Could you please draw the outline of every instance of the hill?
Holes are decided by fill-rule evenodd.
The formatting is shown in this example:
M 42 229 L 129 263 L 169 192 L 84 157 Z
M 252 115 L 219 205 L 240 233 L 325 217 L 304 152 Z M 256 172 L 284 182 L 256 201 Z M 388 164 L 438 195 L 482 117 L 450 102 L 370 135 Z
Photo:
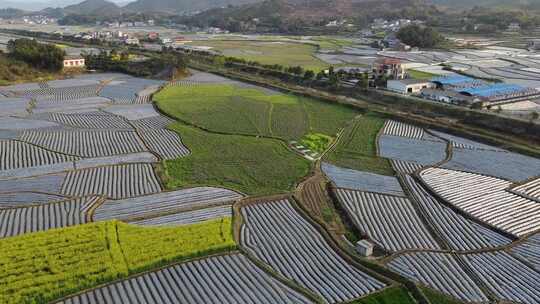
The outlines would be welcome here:
M 250 29 L 249 30 L 276 32 L 274 31 L 296 33 L 310 27 L 320 27 L 329 21 L 347 19 L 357 24 L 366 24 L 375 18 L 382 17 L 395 18 L 404 17 L 408 18 L 425 19 L 438 13 L 437 8 L 423 0 L 267 0 L 262 2 L 237 7 L 219 8 L 206 11 L 191 17 L 183 18 L 181 22 L 199 26 L 215 26 L 225 28 L 234 31 Z
M 222 7 L 242 5 L 252 3 L 259 2 L 262 0 L 137 0 L 134 2 L 130 3 L 124 7 L 126 10 L 134 12 L 165 12 L 170 13 L 174 12 L 178 13 L 187 12 L 201 11 L 213 8 Z
M 114 15 L 119 14 L 123 11 L 120 7 L 113 3 L 105 0 L 87 0 L 77 4 L 68 6 L 64 8 L 64 14 L 89 15 Z
M 514 9 L 522 8 L 520 9 L 527 8 L 540 9 L 540 0 L 479 0 L 475 1 L 463 0 L 430 0 L 434 4 L 450 8 L 461 9 L 468 9 L 472 8 L 476 6 L 480 7 L 499 8 L 516 8 Z

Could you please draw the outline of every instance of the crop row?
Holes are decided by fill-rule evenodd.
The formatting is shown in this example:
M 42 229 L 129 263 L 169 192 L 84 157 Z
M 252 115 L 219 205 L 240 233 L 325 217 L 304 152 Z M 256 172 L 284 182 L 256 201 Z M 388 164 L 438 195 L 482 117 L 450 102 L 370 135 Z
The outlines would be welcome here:
M 34 146 L 30 144 L 12 140 L 0 140 L 0 170 L 8 170 L 48 165 L 72 161 L 78 158 L 77 157 L 69 156 L 49 151 L 39 147 Z
M 164 129 L 169 125 L 174 122 L 173 120 L 168 118 L 164 116 L 156 116 L 154 117 L 144 118 L 136 120 L 131 121 L 131 124 L 137 128 L 138 129 L 144 130 L 149 129 Z
M 73 196 L 102 195 L 114 199 L 120 199 L 139 196 L 154 193 L 161 191 L 161 186 L 151 164 L 132 164 L 130 165 L 123 165 L 102 167 L 73 171 L 68 173 L 61 190 L 62 194 Z
M 540 297 L 540 273 L 522 263 L 507 253 L 503 252 L 491 253 L 467 255 L 464 258 L 467 263 L 480 278 L 485 285 L 500 299 L 519 303 L 532 304 L 537 304 Z
M 327 163 L 322 163 L 322 171 L 335 183 L 337 187 L 363 191 L 373 192 L 399 196 L 405 196 L 405 195 L 398 181 L 395 177 L 385 176 L 372 173 L 359 171 L 337 167 Z
M 406 137 L 416 139 L 423 139 L 425 131 L 421 128 L 400 122 L 392 120 L 387 120 L 382 130 L 382 134 L 395 136 Z
M 474 173 L 488 175 L 517 182 L 522 182 L 526 180 L 537 176 L 540 171 L 540 159 L 510 152 L 484 150 L 454 149 L 452 155 L 452 159 L 441 167 L 448 169 L 471 172 Z
M 88 113 L 73 114 L 59 113 L 52 113 L 50 116 L 50 120 L 70 126 L 78 128 L 95 129 L 122 129 L 127 130 L 132 129 L 131 125 L 123 119 L 118 116 L 114 115 L 104 112 L 90 112 Z
M 333 250 L 315 228 L 311 225 L 296 212 L 290 202 L 286 200 L 282 200 L 253 205 L 242 208 L 242 212 L 245 223 L 242 228 L 242 243 L 248 251 L 272 267 L 275 271 L 323 297 L 327 302 L 332 303 L 352 300 L 384 287 L 384 284 L 371 277 L 350 265 Z
M 526 260 L 531 264 L 540 272 L 540 234 L 535 234 L 518 246 L 517 246 L 512 249 L 512 253 Z
M 206 304 L 229 303 L 234 304 L 253 303 L 312 303 L 306 298 L 262 271 L 244 256 L 237 254 L 209 258 L 173 266 L 126 280 L 81 294 L 58 303 L 65 304 L 75 304 L 84 303 L 88 304 L 129 303 L 145 303 L 149 304 L 172 303 Z
M 385 135 L 379 136 L 379 156 L 390 159 L 411 162 L 426 166 L 429 165 L 433 165 L 446 159 L 446 143 L 439 141 L 422 140 L 409 138 Z
M 72 87 L 60 88 L 47 88 L 35 90 L 29 90 L 18 93 L 22 96 L 35 98 L 39 100 L 47 100 L 58 101 L 78 99 L 96 96 L 100 86 L 94 85 L 87 86 Z
M 438 230 L 438 235 L 447 241 L 452 250 L 474 250 L 486 248 L 503 246 L 509 244 L 511 240 L 466 218 L 440 203 L 410 176 L 406 176 L 404 181 L 411 190 L 412 196 L 418 203 L 424 215 L 429 221 L 431 226 Z
M 182 143 L 180 136 L 176 133 L 172 131 L 164 129 L 159 129 L 157 130 L 148 130 L 140 131 L 139 133 L 142 139 L 146 144 L 150 150 L 155 152 L 163 159 L 176 159 L 190 154 L 190 152 Z
M 411 202 L 405 198 L 341 189 L 336 189 L 336 193 L 340 202 L 346 209 L 353 221 L 360 231 L 366 234 L 374 241 L 382 247 L 391 251 L 397 251 L 409 249 L 440 249 L 440 247 L 427 229 L 419 216 L 416 212 Z
M 228 205 L 220 206 L 208 208 L 182 212 L 160 216 L 142 220 L 132 221 L 129 223 L 138 225 L 149 226 L 170 226 L 183 225 L 206 221 L 226 217 L 232 217 L 232 207 Z
M 533 199 L 540 201 L 540 177 L 531 181 L 513 188 L 512 189 L 513 192 Z
M 392 260 L 388 265 L 390 269 L 410 279 L 462 300 L 470 302 L 482 302 L 487 301 L 487 297 L 478 286 L 463 270 L 455 256 L 449 254 L 437 253 L 429 253 L 415 253 L 402 255 Z
M 111 219 L 116 219 L 127 220 L 133 218 L 143 218 L 155 216 L 157 214 L 164 214 L 205 207 L 211 205 L 230 205 L 230 203 L 243 197 L 235 192 L 224 189 L 208 187 L 201 187 L 169 192 L 163 192 L 151 195 L 115 201 L 113 200 L 107 201 L 95 210 L 94 220 L 100 221 Z
M 517 236 L 521 236 L 536 230 L 540 229 L 540 205 L 536 202 L 511 193 L 505 190 L 512 184 L 510 182 L 496 178 L 470 173 L 434 168 L 430 168 L 421 172 L 421 177 L 427 185 L 445 200 L 475 217 L 495 227 Z
M 404 161 L 398 160 L 390 160 L 391 164 L 394 170 L 399 173 L 406 174 L 411 174 L 418 170 L 419 170 L 423 167 L 421 165 L 411 162 Z
M 100 197 L 86 197 L 76 199 L 36 206 L 8 209 L 0 209 L 0 238 L 9 237 L 23 234 L 57 228 L 72 226 L 86 223 L 86 211 L 98 201 Z
M 21 138 L 21 140 L 55 151 L 71 155 L 75 155 L 83 157 L 97 157 L 141 152 L 146 150 L 143 144 L 135 132 L 130 131 L 80 130 L 62 130 L 60 131 L 25 131 Z

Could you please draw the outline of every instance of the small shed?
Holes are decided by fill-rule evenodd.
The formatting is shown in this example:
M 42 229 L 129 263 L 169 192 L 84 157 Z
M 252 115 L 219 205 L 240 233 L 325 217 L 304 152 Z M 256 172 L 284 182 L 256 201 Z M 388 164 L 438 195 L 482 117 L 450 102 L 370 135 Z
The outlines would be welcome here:
M 374 246 L 372 243 L 367 240 L 361 240 L 357 242 L 356 247 L 356 251 L 361 255 L 365 257 L 368 257 L 372 255 L 373 254 Z

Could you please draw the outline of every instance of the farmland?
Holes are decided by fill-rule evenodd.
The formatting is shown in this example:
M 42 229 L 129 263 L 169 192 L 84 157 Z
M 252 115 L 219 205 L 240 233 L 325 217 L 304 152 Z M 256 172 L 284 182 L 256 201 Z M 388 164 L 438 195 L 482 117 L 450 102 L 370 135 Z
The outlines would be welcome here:
M 331 163 L 342 167 L 386 175 L 393 175 L 392 169 L 388 161 L 377 157 L 377 144 L 376 139 L 379 132 L 384 125 L 384 120 L 374 115 L 365 115 L 358 119 L 355 119 L 353 123 L 345 129 L 337 145 L 332 152 L 328 154 L 326 160 Z
M 296 182 L 308 173 L 310 166 L 309 162 L 290 152 L 282 142 L 276 140 L 233 135 L 221 135 L 209 133 L 180 123 L 172 124 L 171 129 L 181 134 L 185 144 L 191 149 L 192 155 L 182 158 L 165 161 L 166 179 L 167 188 L 203 186 L 220 186 L 233 189 L 249 195 L 260 195 L 286 192 L 291 190 Z
M 409 124 L 367 111 L 280 92 L 193 70 L 189 77 L 168 82 L 111 74 L 83 74 L 70 79 L 0 87 L 0 270 L 0 302 L 13 303 L 225 303 L 351 303 L 359 304 L 425 303 L 425 297 L 433 303 L 498 302 L 537 303 L 539 291 L 538 160 L 470 139 Z M 361 240 L 374 244 L 373 256 L 364 259 L 354 245 Z
M 195 82 L 178 86 L 171 86 L 161 91 L 155 97 L 159 108 L 166 113 L 185 122 L 213 132 L 232 134 L 244 134 L 258 136 L 276 137 L 287 141 L 298 140 L 311 133 L 320 133 L 327 136 L 334 137 L 345 124 L 358 114 L 355 110 L 342 106 L 297 96 L 266 91 L 259 89 L 239 86 L 238 83 L 208 83 Z
M 226 56 L 230 56 L 250 60 L 257 61 L 263 64 L 277 64 L 285 66 L 295 66 L 299 65 L 307 69 L 311 69 L 315 71 L 319 71 L 328 67 L 328 64 L 316 58 L 314 54 L 317 49 L 315 45 L 296 42 L 274 41 L 256 41 L 228 40 L 224 41 L 216 40 L 210 40 L 206 41 L 197 41 L 187 44 L 193 46 L 211 47 L 213 51 L 217 51 Z M 324 46 L 335 46 L 329 43 L 325 43 Z
M 2 303 L 17 303 L 37 301 L 42 302 L 49 301 L 64 295 L 138 272 L 153 266 L 216 252 L 234 249 L 235 245 L 232 237 L 230 220 L 225 219 L 175 228 L 140 228 L 114 221 L 89 224 L 37 233 L 0 240 L 0 262 L 4 270 L 0 275 L 0 299 Z

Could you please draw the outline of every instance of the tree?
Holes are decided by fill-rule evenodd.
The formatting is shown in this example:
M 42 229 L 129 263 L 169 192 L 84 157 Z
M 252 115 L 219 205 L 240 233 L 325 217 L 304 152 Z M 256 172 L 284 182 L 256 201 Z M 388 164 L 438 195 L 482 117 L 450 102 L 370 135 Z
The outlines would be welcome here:
M 431 48 L 436 46 L 444 41 L 444 37 L 440 34 L 434 29 L 430 27 L 425 27 L 417 25 L 410 25 L 400 29 L 397 34 L 397 38 L 402 42 L 411 46 L 416 47 L 427 48 Z
M 53 45 L 39 43 L 35 40 L 23 38 L 23 39 L 9 40 L 7 48 L 10 56 L 15 59 L 23 61 L 37 68 L 52 71 L 60 71 L 63 67 L 63 61 L 65 56 L 65 52 L 59 48 Z
M 311 80 L 315 77 L 315 73 L 311 70 L 307 70 L 306 72 L 305 70 L 304 76 L 304 80 Z

